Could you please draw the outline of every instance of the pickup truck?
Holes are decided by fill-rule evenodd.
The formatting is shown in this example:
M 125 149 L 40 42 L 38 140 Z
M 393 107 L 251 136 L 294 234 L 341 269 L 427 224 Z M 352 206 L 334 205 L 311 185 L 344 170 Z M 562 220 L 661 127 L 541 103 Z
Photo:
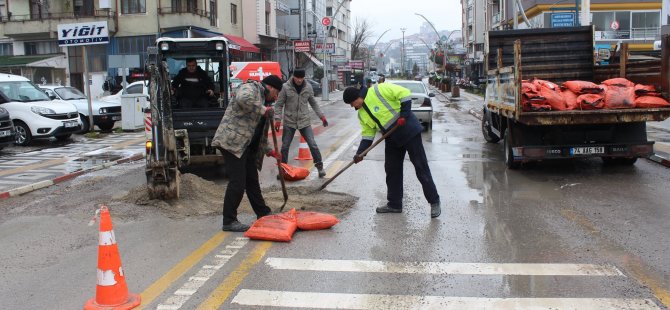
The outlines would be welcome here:
M 633 165 L 638 158 L 652 156 L 654 142 L 647 139 L 646 121 L 663 121 L 670 116 L 670 108 L 645 108 L 530 112 L 522 110 L 522 81 L 536 78 L 550 81 L 559 85 L 563 82 L 573 80 L 589 81 L 598 83 L 611 78 L 624 77 L 635 83 L 656 85 L 667 99 L 668 83 L 668 55 L 670 38 L 663 38 L 663 60 L 629 62 L 626 57 L 625 47 L 619 64 L 600 66 L 594 64 L 594 34 L 592 26 L 581 27 L 488 31 L 489 47 L 487 57 L 487 86 L 481 125 L 483 136 L 487 142 L 494 143 L 504 140 L 504 156 L 506 165 L 511 169 L 519 168 L 524 162 L 558 159 L 592 157 L 601 157 L 605 164 Z

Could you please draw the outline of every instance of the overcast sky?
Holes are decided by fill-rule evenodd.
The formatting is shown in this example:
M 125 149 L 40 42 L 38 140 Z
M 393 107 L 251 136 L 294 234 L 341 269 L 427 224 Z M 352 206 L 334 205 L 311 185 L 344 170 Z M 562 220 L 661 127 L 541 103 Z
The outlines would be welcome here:
M 372 44 L 386 29 L 392 29 L 383 36 L 380 42 L 386 42 L 391 39 L 403 37 L 400 28 L 407 28 L 405 35 L 419 33 L 420 27 L 425 21 L 420 16 L 414 15 L 417 13 L 424 15 L 435 27 L 438 31 L 445 30 L 460 30 L 462 12 L 460 0 L 411 0 L 407 1 L 381 0 L 353 0 L 350 5 L 352 14 L 351 22 L 353 31 L 356 18 L 366 18 L 372 26 L 372 34 L 371 38 Z

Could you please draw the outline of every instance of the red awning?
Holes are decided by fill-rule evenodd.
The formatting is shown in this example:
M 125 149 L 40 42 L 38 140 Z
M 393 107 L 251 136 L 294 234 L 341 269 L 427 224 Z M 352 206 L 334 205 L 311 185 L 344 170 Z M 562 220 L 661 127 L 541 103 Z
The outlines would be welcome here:
M 260 53 L 260 49 L 248 41 L 241 37 L 225 34 L 224 37 L 225 37 L 232 42 L 230 43 L 232 43 L 230 47 L 232 49 L 236 49 L 245 52 Z

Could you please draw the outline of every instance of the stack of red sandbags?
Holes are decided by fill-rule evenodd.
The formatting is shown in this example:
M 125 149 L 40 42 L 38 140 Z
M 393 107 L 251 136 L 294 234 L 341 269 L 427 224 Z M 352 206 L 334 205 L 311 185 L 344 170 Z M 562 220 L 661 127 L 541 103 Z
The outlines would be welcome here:
M 547 111 L 613 109 L 642 108 L 653 108 L 670 107 L 670 103 L 662 97 L 661 93 L 653 86 L 647 85 L 635 84 L 624 78 L 614 78 L 604 81 L 600 85 L 587 81 L 567 81 L 560 87 L 551 82 L 539 79 L 527 80 L 522 81 L 522 106 L 524 111 Z

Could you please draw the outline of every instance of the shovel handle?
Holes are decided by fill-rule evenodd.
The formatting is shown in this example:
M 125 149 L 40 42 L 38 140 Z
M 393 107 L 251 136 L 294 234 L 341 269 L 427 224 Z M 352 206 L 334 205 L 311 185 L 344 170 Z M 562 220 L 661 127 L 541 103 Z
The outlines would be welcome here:
M 286 204 L 288 199 L 288 195 L 282 170 L 281 165 L 281 159 L 276 158 L 280 182 L 281 184 L 284 201 L 280 209 L 281 212 Z M 275 152 L 279 154 L 279 150 L 277 140 L 275 126 L 271 123 L 274 117 L 274 113 L 271 112 L 267 117 L 268 121 L 270 121 L 270 125 L 271 129 L 274 148 Z
M 366 156 L 368 152 L 369 152 L 375 147 L 382 141 L 384 140 L 394 132 L 399 126 L 397 124 L 385 133 L 377 140 L 370 146 L 363 151 L 359 156 Z M 346 166 L 341 169 L 332 177 L 321 185 L 318 189 L 319 191 L 322 190 L 341 174 L 355 163 L 352 159 Z

